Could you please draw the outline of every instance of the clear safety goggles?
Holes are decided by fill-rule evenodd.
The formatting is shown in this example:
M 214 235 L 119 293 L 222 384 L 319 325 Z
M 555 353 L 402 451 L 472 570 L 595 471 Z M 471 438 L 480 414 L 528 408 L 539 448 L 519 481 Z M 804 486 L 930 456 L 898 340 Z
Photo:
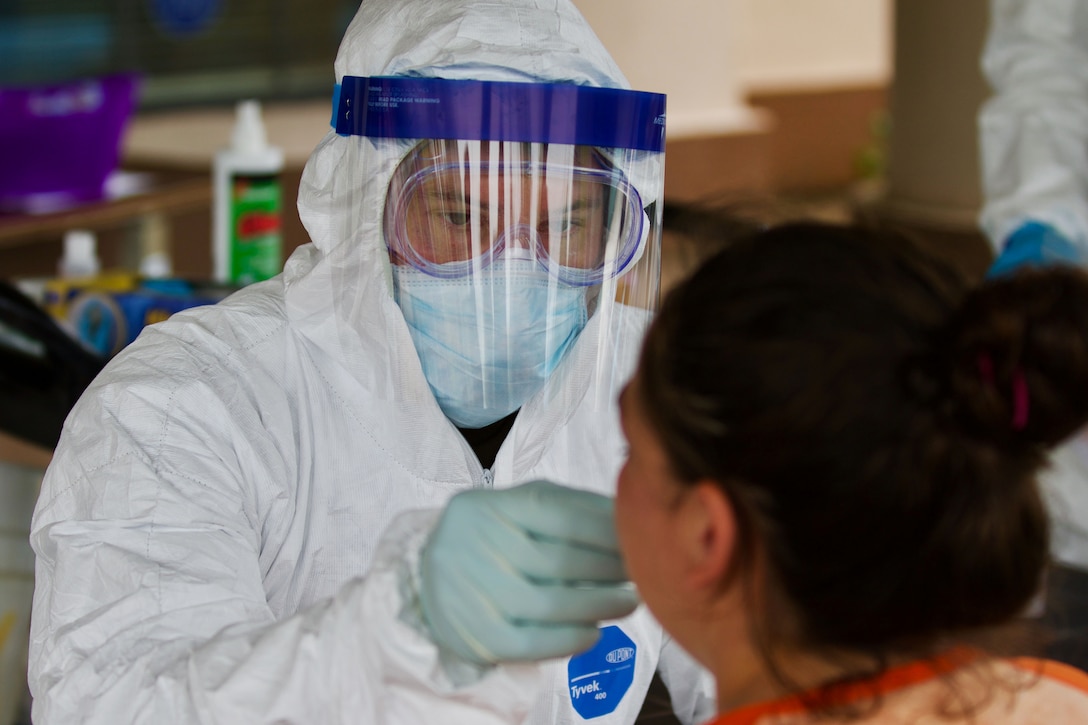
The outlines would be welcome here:
M 390 185 L 384 213 L 385 239 L 395 263 L 407 263 L 436 278 L 461 278 L 485 268 L 500 257 L 531 259 L 550 275 L 571 286 L 590 286 L 622 273 L 635 261 L 646 238 L 647 226 L 640 195 L 620 170 L 612 168 L 605 156 L 593 147 L 517 142 L 427 141 L 420 143 L 401 164 Z

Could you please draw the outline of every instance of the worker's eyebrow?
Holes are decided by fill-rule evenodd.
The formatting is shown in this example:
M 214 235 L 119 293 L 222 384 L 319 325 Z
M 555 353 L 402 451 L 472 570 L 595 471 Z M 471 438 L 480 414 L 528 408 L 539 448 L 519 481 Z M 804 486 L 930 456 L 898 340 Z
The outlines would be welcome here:
M 469 195 L 466 191 L 460 189 L 438 188 L 432 188 L 426 190 L 424 194 L 428 199 L 441 201 L 463 203 L 467 204 L 472 202 Z

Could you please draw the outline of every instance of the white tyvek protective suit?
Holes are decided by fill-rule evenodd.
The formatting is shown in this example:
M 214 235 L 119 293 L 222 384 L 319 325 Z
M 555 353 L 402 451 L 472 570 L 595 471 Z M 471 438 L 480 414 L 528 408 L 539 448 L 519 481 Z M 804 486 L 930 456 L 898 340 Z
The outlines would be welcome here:
M 990 26 L 982 62 L 995 93 L 980 113 L 980 148 L 984 202 L 980 225 L 999 254 L 1010 235 L 1027 222 L 1035 221 L 1054 229 L 1078 251 L 1080 258 L 1088 260 L 1088 0 L 992 0 Z M 1078 569 L 1088 570 L 1088 437 L 1083 433 L 1054 452 L 1051 467 L 1040 476 L 1053 521 L 1053 552 L 1058 561 Z
M 217 306 L 187 312 L 146 330 L 92 385 L 69 417 L 35 512 L 31 539 L 38 558 L 30 658 L 35 723 L 149 723 L 573 723 L 582 720 L 571 702 L 593 694 L 584 681 L 572 687 L 566 661 L 492 668 L 466 684 L 454 685 L 411 608 L 411 572 L 440 506 L 459 490 L 544 478 L 610 493 L 625 451 L 613 402 L 618 384 L 632 372 L 634 347 L 646 324 L 646 312 L 617 310 L 608 324 L 595 314 L 546 388 L 525 404 L 488 472 L 434 402 L 390 286 L 389 264 L 379 225 L 386 186 L 403 149 L 359 175 L 355 148 L 368 140 L 328 134 L 304 171 L 298 206 L 313 243 L 296 250 L 280 277 L 245 289 Z M 576 10 L 566 2 L 520 0 L 498 4 L 365 0 L 341 47 L 335 76 L 428 73 L 454 78 L 563 81 L 621 87 L 627 83 Z M 592 720 L 603 725 L 633 722 L 655 669 L 661 669 L 681 721 L 689 724 L 713 715 L 708 679 L 642 609 L 617 624 L 633 644 L 634 676 L 615 711 Z M 617 369 L 605 391 L 593 374 L 603 359 Z M 618 334 L 594 334 L 610 323 Z

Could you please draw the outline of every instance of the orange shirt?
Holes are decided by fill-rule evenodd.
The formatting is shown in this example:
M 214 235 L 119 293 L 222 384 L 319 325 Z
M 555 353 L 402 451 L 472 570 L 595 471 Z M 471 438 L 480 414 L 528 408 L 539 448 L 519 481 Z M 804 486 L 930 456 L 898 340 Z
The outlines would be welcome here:
M 706 725 L 802 725 L 818 722 L 824 725 L 832 725 L 842 722 L 856 725 L 941 723 L 948 725 L 956 721 L 939 718 L 936 705 L 947 692 L 939 678 L 967 664 L 973 657 L 961 650 L 933 660 L 916 662 L 890 669 L 875 679 L 851 684 L 834 690 L 834 702 L 843 704 L 863 703 L 877 694 L 881 699 L 880 707 L 869 716 L 858 720 L 827 718 L 818 721 L 807 712 L 800 696 L 749 705 L 722 715 Z M 997 695 L 984 702 L 974 714 L 973 725 L 1031 725 L 1077 723 L 1088 723 L 1088 674 L 1067 665 L 1051 661 L 1023 658 L 994 662 L 1002 682 L 1008 682 L 1011 675 L 1020 686 L 1014 690 L 997 689 Z

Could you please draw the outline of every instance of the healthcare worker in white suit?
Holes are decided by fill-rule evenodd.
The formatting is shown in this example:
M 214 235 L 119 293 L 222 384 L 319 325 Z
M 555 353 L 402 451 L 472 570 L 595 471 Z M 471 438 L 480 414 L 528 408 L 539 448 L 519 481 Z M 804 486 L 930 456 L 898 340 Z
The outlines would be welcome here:
M 993 96 L 983 105 L 979 120 L 983 202 L 980 222 L 997 255 L 987 276 L 1009 275 L 1025 267 L 1059 264 L 1088 265 L 1088 0 L 991 0 L 990 25 L 982 59 L 983 69 L 993 89 Z M 1057 567 L 1050 578 L 1049 617 L 1059 631 L 1054 656 L 1088 667 L 1088 475 L 1088 431 L 1054 452 L 1050 467 L 1040 476 L 1053 520 L 1052 549 Z
M 70 416 L 43 485 L 30 534 L 37 559 L 29 670 L 35 723 L 533 723 L 633 723 L 656 670 L 660 671 L 680 721 L 693 724 L 714 714 L 710 681 L 638 605 L 615 544 L 610 496 L 625 455 L 615 401 L 632 368 L 657 296 L 665 98 L 633 91 L 584 20 L 567 0 L 365 0 L 337 53 L 333 127 L 305 166 L 297 205 L 312 242 L 295 251 L 280 276 L 149 328 L 89 388 Z

